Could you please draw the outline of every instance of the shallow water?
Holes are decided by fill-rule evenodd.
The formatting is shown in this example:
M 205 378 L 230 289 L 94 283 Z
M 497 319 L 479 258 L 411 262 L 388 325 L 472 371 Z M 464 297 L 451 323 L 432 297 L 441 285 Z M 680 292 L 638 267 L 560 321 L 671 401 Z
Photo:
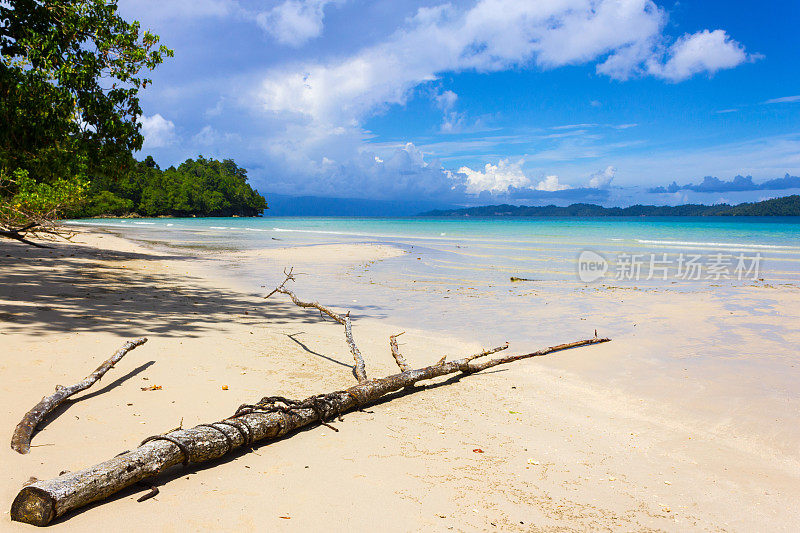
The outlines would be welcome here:
M 739 286 L 793 286 L 800 283 L 800 221 L 794 218 L 690 217 L 452 219 L 448 218 L 269 218 L 101 219 L 74 221 L 83 225 L 97 225 L 120 231 L 126 236 L 172 247 L 218 252 L 267 249 L 333 243 L 385 243 L 407 251 L 400 257 L 345 268 L 320 266 L 299 281 L 297 290 L 307 290 L 316 297 L 353 309 L 355 316 L 391 317 L 393 322 L 426 329 L 441 329 L 482 341 L 486 335 L 473 326 L 493 315 L 504 319 L 492 325 L 492 338 L 534 338 L 541 333 L 542 323 L 530 324 L 526 308 L 570 302 L 571 312 L 583 316 L 595 312 L 590 300 L 569 295 L 611 289 L 684 292 L 709 291 L 722 296 Z M 255 255 L 238 261 L 225 270 L 240 287 L 255 291 L 278 281 L 283 266 Z M 582 252 L 604 264 L 605 274 L 595 279 L 596 271 L 579 272 Z M 512 276 L 530 281 L 511 281 Z

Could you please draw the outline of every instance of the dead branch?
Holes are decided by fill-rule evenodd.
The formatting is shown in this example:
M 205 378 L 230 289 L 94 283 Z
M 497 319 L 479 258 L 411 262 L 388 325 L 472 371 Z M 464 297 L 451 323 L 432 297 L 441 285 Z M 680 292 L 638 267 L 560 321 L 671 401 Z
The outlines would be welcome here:
M 402 354 L 400 353 L 397 341 L 397 337 L 405 333 L 406 332 L 402 332 L 397 334 L 389 336 L 390 342 L 390 346 L 391 352 L 397 364 L 401 371 L 406 371 L 410 369 L 410 368 Z
M 367 377 L 364 360 L 353 338 L 352 331 L 352 327 L 349 312 L 345 316 L 345 335 L 352 354 L 354 358 L 355 362 L 353 370 L 354 375 L 359 383 L 363 383 L 367 381 Z
M 283 271 L 286 277 L 284 281 L 264 298 L 267 299 L 277 292 L 289 296 L 293 303 L 299 307 L 304 308 L 313 308 L 330 317 L 340 324 L 345 326 L 345 317 L 339 314 L 315 301 L 313 302 L 306 302 L 302 301 L 289 289 L 285 287 L 286 283 L 289 281 L 296 281 L 293 272 L 293 268 Z
M 41 248 L 48 248 L 50 247 L 26 239 L 27 233 L 37 226 L 37 223 L 32 223 L 17 229 L 12 229 L 6 230 L 0 229 L 0 237 L 16 240 L 26 244 Z
M 110 369 L 131 350 L 145 343 L 147 339 L 143 337 L 135 340 L 126 342 L 119 350 L 82 381 L 67 387 L 57 385 L 54 393 L 48 396 L 43 397 L 39 403 L 26 413 L 15 429 L 11 442 L 11 448 L 23 455 L 30 452 L 30 441 L 37 426 L 47 414 L 51 412 L 71 396 L 90 387 L 99 380 Z
M 339 314 L 315 301 L 313 302 L 306 302 L 302 301 L 289 289 L 285 286 L 288 281 L 295 281 L 292 267 L 288 270 L 284 270 L 285 278 L 283 282 L 264 298 L 268 298 L 276 293 L 284 294 L 290 297 L 293 303 L 302 308 L 313 308 L 335 320 L 338 323 L 344 326 L 345 332 L 345 337 L 354 358 L 355 364 L 353 368 L 353 373 L 359 383 L 367 381 L 367 377 L 364 360 L 353 338 L 352 329 L 349 313 L 343 315 Z
M 277 439 L 299 428 L 315 423 L 326 423 L 341 414 L 374 403 L 387 394 L 412 386 L 418 382 L 456 373 L 471 374 L 490 367 L 522 359 L 537 357 L 568 349 L 610 341 L 606 338 L 593 338 L 550 347 L 534 352 L 487 360 L 481 363 L 476 363 L 467 358 L 406 371 L 383 378 L 369 380 L 346 389 L 297 401 L 279 397 L 266 397 L 254 405 L 244 405 L 230 418 L 217 422 L 171 432 L 146 439 L 140 446 L 100 464 L 75 472 L 66 473 L 54 479 L 38 481 L 23 488 L 13 502 L 10 513 L 13 520 L 43 526 L 60 516 L 95 501 L 106 498 L 138 482 L 156 475 L 175 465 L 205 462 L 221 457 L 235 449 L 250 445 L 256 441 Z
M 509 347 L 509 343 L 507 341 L 504 345 L 489 349 L 473 355 L 466 358 L 468 362 L 481 357 L 493 354 L 506 349 Z

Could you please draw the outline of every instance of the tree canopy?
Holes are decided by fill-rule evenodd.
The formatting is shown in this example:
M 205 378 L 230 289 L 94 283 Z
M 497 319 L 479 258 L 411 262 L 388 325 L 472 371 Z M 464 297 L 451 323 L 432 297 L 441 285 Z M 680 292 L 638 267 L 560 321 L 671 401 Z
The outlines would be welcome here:
M 230 159 L 221 160 L 207 159 L 201 156 L 196 159 L 189 159 L 177 167 L 171 167 L 162 171 L 149 155 L 144 161 L 134 163 L 131 171 L 114 179 L 100 178 L 93 180 L 87 195 L 89 200 L 72 212 L 72 216 L 135 215 L 146 216 L 186 216 L 190 215 L 207 216 L 258 216 L 267 206 L 264 197 L 253 190 L 247 182 L 247 172 Z
M 50 216 L 80 200 L 88 179 L 101 175 L 112 175 L 132 159 L 130 153 L 141 148 L 143 140 L 138 119 L 142 113 L 137 93 L 151 82 L 139 73 L 155 68 L 174 52 L 159 43 L 158 36 L 140 29 L 139 22 L 127 22 L 117 14 L 117 0 L 11 0 L 0 3 L 0 200 L 0 224 L 10 228 L 21 219 L 35 220 Z M 48 206 L 47 212 L 36 209 L 30 198 L 34 188 L 41 203 Z
M 137 93 L 151 81 L 140 75 L 140 71 L 153 69 L 174 53 L 163 45 L 158 46 L 159 37 L 140 29 L 138 22 L 126 22 L 117 13 L 117 2 L 100 0 L 15 0 L 0 4 L 0 114 L 3 124 L 0 134 L 0 168 L 7 173 L 26 169 L 36 181 L 49 181 L 70 176 L 82 176 L 108 170 L 109 165 L 120 162 L 120 156 L 141 148 L 143 140 L 138 119 L 142 113 Z

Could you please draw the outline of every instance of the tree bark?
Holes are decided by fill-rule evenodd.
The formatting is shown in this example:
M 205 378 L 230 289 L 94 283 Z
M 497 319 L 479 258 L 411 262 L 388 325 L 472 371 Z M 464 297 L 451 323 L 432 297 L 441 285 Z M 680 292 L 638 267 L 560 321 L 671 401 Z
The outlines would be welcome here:
M 596 338 L 553 346 L 536 352 L 507 356 L 475 363 L 474 359 L 499 351 L 502 347 L 450 362 L 442 360 L 434 365 L 406 371 L 383 378 L 365 381 L 347 389 L 309 398 L 301 402 L 275 397 L 266 397 L 257 404 L 242 406 L 234 416 L 219 422 L 174 431 L 145 440 L 142 445 L 100 464 L 75 472 L 66 473 L 54 479 L 39 481 L 23 488 L 14 500 L 11 509 L 12 520 L 43 526 L 68 512 L 109 496 L 144 479 L 154 476 L 177 464 L 199 463 L 219 458 L 233 450 L 257 441 L 275 439 L 304 426 L 329 420 L 338 415 L 375 402 L 386 394 L 412 386 L 417 382 L 457 373 L 471 374 L 498 365 L 522 359 L 541 356 L 562 350 L 606 342 L 611 339 Z
M 39 403 L 26 413 L 15 429 L 11 442 L 11 448 L 21 454 L 27 454 L 30 450 L 30 442 L 37 425 L 43 420 L 45 416 L 61 404 L 71 396 L 90 387 L 100 379 L 110 369 L 130 351 L 146 342 L 147 338 L 141 338 L 126 342 L 113 356 L 108 359 L 93 372 L 83 380 L 70 386 L 64 387 L 58 384 L 54 393 L 48 396 L 43 397 Z

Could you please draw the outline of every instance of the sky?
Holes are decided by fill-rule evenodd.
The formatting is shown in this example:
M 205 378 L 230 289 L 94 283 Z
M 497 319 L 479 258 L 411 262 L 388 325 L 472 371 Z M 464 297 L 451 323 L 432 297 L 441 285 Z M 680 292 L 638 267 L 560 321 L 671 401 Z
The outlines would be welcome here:
M 154 84 L 141 94 L 144 145 L 138 157 L 152 155 L 163 168 L 197 156 L 231 158 L 248 170 L 251 183 L 263 193 L 474 205 L 505 202 L 532 205 L 586 201 L 605 205 L 703 203 L 752 201 L 800 192 L 800 142 L 800 2 L 735 0 L 472 0 L 468 1 L 388 0 L 119 0 L 121 14 L 157 34 L 176 54 L 151 74 Z

